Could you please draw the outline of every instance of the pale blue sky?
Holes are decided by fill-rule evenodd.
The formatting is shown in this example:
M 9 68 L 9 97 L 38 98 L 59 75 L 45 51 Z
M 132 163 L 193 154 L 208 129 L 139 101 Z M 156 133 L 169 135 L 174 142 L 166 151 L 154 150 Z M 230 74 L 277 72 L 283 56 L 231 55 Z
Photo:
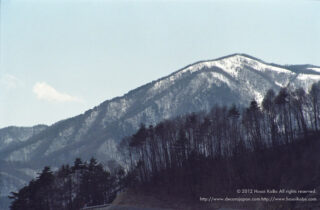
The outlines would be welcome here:
M 320 65 L 320 1 L 296 0 L 285 1 L 259 0 L 175 1 L 145 1 L 59 0 L 0 0 L 1 4 L 0 22 L 1 26 L 0 37 L 0 128 L 11 125 L 28 126 L 41 123 L 51 124 L 59 120 L 79 114 L 97 105 L 107 99 L 122 95 L 130 90 L 171 73 L 176 70 L 196 61 L 215 58 L 238 52 L 246 53 L 269 62 L 284 64 L 296 64 L 307 63 Z

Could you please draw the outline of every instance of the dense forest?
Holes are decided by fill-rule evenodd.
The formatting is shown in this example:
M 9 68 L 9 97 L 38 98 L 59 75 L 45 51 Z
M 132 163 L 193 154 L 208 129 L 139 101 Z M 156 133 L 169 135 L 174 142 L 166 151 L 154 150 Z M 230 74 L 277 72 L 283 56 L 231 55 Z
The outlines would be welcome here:
M 38 177 L 17 193 L 12 193 L 12 210 L 68 209 L 72 210 L 87 206 L 108 203 L 114 199 L 118 191 L 124 188 L 130 188 L 153 193 L 161 193 L 199 200 L 199 196 L 213 196 L 234 194 L 236 189 L 278 189 L 283 188 L 290 189 L 312 189 L 320 185 L 320 160 L 319 155 L 320 145 L 320 82 L 312 85 L 308 93 L 301 88 L 293 90 L 282 88 L 277 94 L 272 90 L 268 90 L 260 106 L 254 99 L 247 108 L 232 105 L 231 107 L 216 105 L 208 112 L 194 113 L 167 120 L 155 125 L 146 126 L 142 124 L 139 129 L 134 135 L 124 138 L 118 146 L 125 163 L 125 169 L 119 167 L 109 173 L 93 157 L 88 163 L 76 158 L 73 166 L 64 165 L 57 172 L 52 172 L 49 167 L 45 167 Z
M 320 185 L 320 164 L 318 152 L 320 148 L 319 142 L 320 138 L 320 83 L 314 83 L 307 94 L 302 88 L 291 90 L 283 87 L 277 94 L 272 90 L 268 90 L 260 106 L 254 99 L 247 108 L 234 106 L 214 106 L 209 113 L 195 113 L 162 122 L 155 126 L 149 126 L 141 125 L 140 129 L 133 136 L 124 138 L 120 146 L 130 168 L 131 175 L 134 179 L 132 187 L 151 192 L 179 195 L 199 200 L 199 196 L 228 195 L 236 194 L 236 189 L 280 189 L 313 188 Z
M 9 197 L 14 200 L 11 205 L 11 210 L 78 210 L 82 207 L 108 203 L 114 199 L 118 190 L 122 188 L 124 184 L 124 179 L 125 171 L 120 167 L 115 167 L 112 172 L 106 171 L 102 165 L 100 164 L 93 158 L 87 163 L 78 158 L 74 162 L 74 166 L 64 165 L 56 172 L 52 172 L 49 167 L 45 167 L 36 179 L 31 181 L 28 185 L 20 189 L 18 193 L 14 193 Z

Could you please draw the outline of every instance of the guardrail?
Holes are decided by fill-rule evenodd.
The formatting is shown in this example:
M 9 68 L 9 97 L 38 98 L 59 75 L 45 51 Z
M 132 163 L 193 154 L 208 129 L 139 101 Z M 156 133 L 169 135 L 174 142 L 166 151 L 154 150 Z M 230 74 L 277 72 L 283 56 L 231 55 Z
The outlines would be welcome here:
M 105 210 L 105 207 L 111 206 L 111 204 L 104 204 L 102 205 L 90 206 L 82 208 L 81 210 Z

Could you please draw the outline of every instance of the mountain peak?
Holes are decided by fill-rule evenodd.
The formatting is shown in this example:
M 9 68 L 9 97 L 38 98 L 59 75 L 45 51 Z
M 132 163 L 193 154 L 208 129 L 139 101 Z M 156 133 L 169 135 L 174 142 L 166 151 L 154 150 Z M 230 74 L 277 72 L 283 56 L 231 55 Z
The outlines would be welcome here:
M 292 74 L 293 72 L 287 69 L 271 64 L 269 64 L 259 59 L 249 55 L 242 53 L 236 53 L 230 55 L 211 60 L 206 60 L 197 62 L 187 66 L 183 68 L 164 78 L 165 80 L 174 81 L 182 76 L 187 73 L 194 73 L 198 71 L 210 69 L 216 71 L 219 69 L 233 77 L 237 77 L 240 70 L 242 71 L 245 69 L 254 69 L 261 72 L 269 71 L 273 71 L 279 73 L 285 73 Z M 161 79 L 158 83 L 161 83 Z
M 202 87 L 204 92 L 214 86 L 220 89 L 223 87 L 233 92 L 239 89 L 247 93 L 241 93 L 242 104 L 246 104 L 248 100 L 256 99 L 260 104 L 266 91 L 271 88 L 277 90 L 282 87 L 286 87 L 290 85 L 300 86 L 307 90 L 312 82 L 320 80 L 320 75 L 316 72 L 304 71 L 308 73 L 303 74 L 303 69 L 293 71 L 292 69 L 279 65 L 268 63 L 249 55 L 241 53 L 236 53 L 231 55 L 226 56 L 211 60 L 200 61 L 187 66 L 177 71 L 166 77 L 157 80 L 152 86 L 148 92 L 151 95 L 155 95 L 165 91 L 168 91 L 178 83 L 183 83 L 180 81 L 187 81 L 192 80 L 193 87 L 190 87 L 192 93 L 198 91 L 197 88 Z M 242 100 L 247 97 L 251 99 Z M 244 95 L 248 95 L 245 98 Z
M 239 57 L 248 58 L 256 60 L 261 60 L 253 56 L 243 53 L 234 53 L 229 55 L 228 55 L 214 59 L 210 60 L 213 61 L 220 60 L 228 58 Z

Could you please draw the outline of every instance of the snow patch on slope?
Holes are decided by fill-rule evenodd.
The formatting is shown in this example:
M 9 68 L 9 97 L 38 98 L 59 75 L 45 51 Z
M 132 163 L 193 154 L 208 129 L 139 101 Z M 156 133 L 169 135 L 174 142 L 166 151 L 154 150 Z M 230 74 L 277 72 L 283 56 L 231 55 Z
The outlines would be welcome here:
M 86 133 L 93 124 L 95 121 L 99 113 L 99 111 L 97 110 L 92 110 L 89 116 L 87 116 L 85 120 L 84 121 L 84 122 L 81 127 L 77 132 L 75 137 L 74 138 L 74 142 L 78 141 L 80 140 L 82 135 Z
M 316 72 L 319 72 L 320 74 L 320 68 L 313 67 L 309 67 L 311 68 L 307 68 Z
M 115 152 L 113 151 L 117 151 L 117 145 L 114 140 L 115 139 L 107 139 L 100 147 L 98 150 L 98 153 L 103 155 L 107 155 L 112 159 L 118 160 L 119 159 L 119 155 Z
M 13 138 L 9 137 L 7 138 L 2 142 L 5 144 L 9 144 L 13 142 L 15 140 Z
M 320 81 L 320 75 L 303 74 L 301 74 L 303 73 L 299 74 L 295 80 L 296 80 L 294 88 L 301 87 L 307 91 L 309 91 L 311 87 L 312 84 L 318 81 Z
M 216 78 L 216 80 L 213 80 L 210 82 L 211 84 L 216 83 L 218 86 L 221 85 L 221 81 L 222 82 L 226 84 L 230 87 L 232 86 L 230 80 L 226 77 L 223 75 L 219 73 L 213 72 L 211 72 L 211 76 L 214 78 Z
M 48 155 L 55 151 L 56 151 L 63 148 L 64 147 L 68 144 L 68 137 L 72 135 L 74 132 L 74 127 L 68 127 L 68 128 L 60 132 L 59 131 L 58 137 L 54 139 L 48 149 L 45 153 L 45 155 Z
M 103 118 L 102 125 L 105 126 L 106 126 L 107 123 L 112 122 L 119 119 L 124 115 L 131 104 L 131 100 L 127 100 L 126 98 L 121 98 L 121 99 L 113 101 L 109 103 L 107 108 L 105 117 Z
M 302 73 L 298 75 L 297 79 L 302 80 L 311 80 L 318 81 L 320 79 L 320 75 L 303 74 Z
M 285 85 L 280 83 L 276 81 L 275 80 L 275 84 L 280 87 L 282 88 L 286 86 Z

